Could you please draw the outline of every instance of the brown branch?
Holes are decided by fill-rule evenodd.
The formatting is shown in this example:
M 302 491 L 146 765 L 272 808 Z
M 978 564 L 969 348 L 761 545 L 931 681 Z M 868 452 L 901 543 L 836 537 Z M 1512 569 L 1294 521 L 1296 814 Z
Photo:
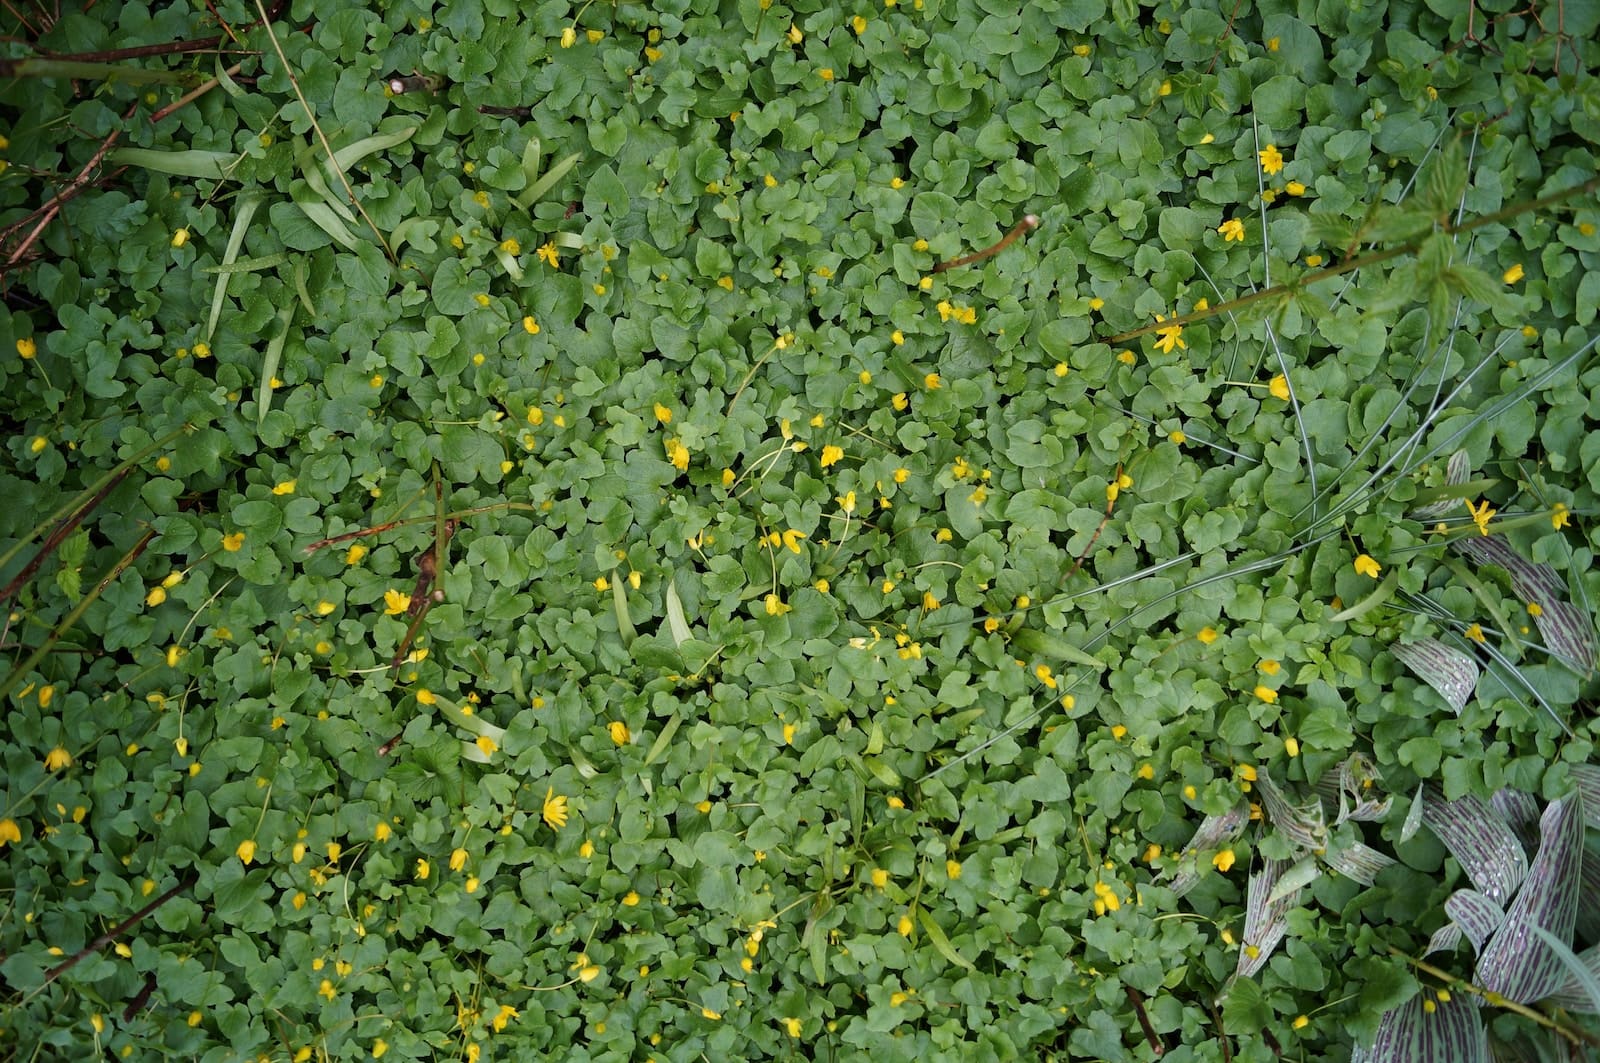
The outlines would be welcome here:
M 173 898 L 193 885 L 196 879 L 191 873 L 122 923 L 97 937 L 76 954 L 46 972 L 42 985 L 48 985 L 80 962 L 116 940 L 123 934 Z
M 47 225 L 60 211 L 63 205 L 77 195 L 94 181 L 92 175 L 122 135 L 123 130 L 117 129 L 110 132 L 91 158 L 67 186 L 29 216 L 0 232 L 0 248 L 12 236 L 34 219 L 38 218 L 37 224 L 9 256 L 5 267 L 12 267 L 20 261 L 28 249 L 39 237 Z M 134 103 L 123 116 L 124 120 L 132 116 L 138 105 Z
M 1134 1009 L 1138 1021 L 1154 1055 L 1159 1057 L 1164 1054 L 1165 1047 L 1159 1038 L 1143 1006 L 1143 998 L 1136 989 L 1128 985 L 1124 985 L 1125 992 Z
M 1291 282 L 1264 289 L 1230 301 L 1111 336 L 1102 342 L 1113 345 L 1176 326 L 1180 327 L 1194 322 L 1229 313 L 1265 299 L 1277 298 L 1302 287 L 1368 266 L 1381 263 L 1417 251 L 1422 244 L 1419 240 L 1399 247 L 1363 256 L 1304 275 Z M 1450 235 L 1458 235 L 1554 205 L 1571 198 L 1589 195 L 1600 189 L 1600 175 L 1579 185 L 1507 207 L 1460 225 L 1441 223 L 1437 230 Z
M 61 522 L 58 526 L 44 541 L 37 552 L 10 583 L 0 590 L 0 603 L 4 603 L 14 596 L 33 575 L 50 555 L 78 526 L 126 477 L 133 470 L 131 465 L 115 474 L 111 480 L 79 509 Z
M 1038 216 L 1033 214 L 1027 214 L 999 241 L 990 247 L 966 256 L 939 263 L 932 268 L 931 273 L 937 273 L 974 263 L 997 254 L 1025 233 L 1037 227 L 1040 223 Z

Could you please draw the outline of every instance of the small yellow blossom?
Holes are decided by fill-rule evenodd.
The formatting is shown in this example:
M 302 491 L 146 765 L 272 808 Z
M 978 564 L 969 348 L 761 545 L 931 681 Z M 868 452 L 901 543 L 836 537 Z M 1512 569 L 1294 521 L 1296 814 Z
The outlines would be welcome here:
M 1183 325 L 1169 325 L 1157 330 L 1158 339 L 1155 344 L 1156 348 L 1163 353 L 1171 353 L 1175 348 L 1180 350 L 1187 349 L 1187 343 L 1182 339 Z M 1157 315 L 1158 324 L 1166 319 L 1162 316 Z
M 1529 602 L 1526 608 L 1529 615 L 1536 618 L 1541 617 L 1544 611 L 1541 605 L 1536 602 Z
M 826 468 L 840 461 L 844 455 L 843 448 L 830 444 L 823 447 L 820 457 L 820 466 Z
M 247 865 L 254 861 L 257 849 L 257 842 L 253 839 L 246 839 L 239 844 L 236 850 L 236 854 L 241 863 Z
M 373 1058 L 377 1059 L 382 1058 L 389 1048 L 388 1043 L 381 1037 L 375 1040 L 371 1049 Z
M 30 337 L 16 339 L 16 347 L 19 357 L 25 360 L 35 358 L 37 351 L 36 341 Z
M 1264 685 L 1257 685 L 1254 690 L 1254 695 L 1259 699 L 1269 704 L 1275 703 L 1278 699 L 1278 691 Z
M 1231 848 L 1222 850 L 1214 855 L 1212 859 L 1213 864 L 1216 869 L 1225 873 L 1233 867 L 1236 861 L 1236 856 Z
M 1490 534 L 1488 527 L 1490 521 L 1497 511 L 1489 506 L 1487 499 L 1475 506 L 1471 501 L 1464 500 L 1474 523 L 1483 537 Z
M 635 891 L 631 890 L 621 898 L 621 904 L 628 907 L 632 907 L 637 906 L 640 902 L 640 895 Z
M 1035 667 L 1034 671 L 1037 679 L 1049 689 L 1056 689 L 1058 685 L 1051 668 L 1048 664 L 1042 663 Z
M 493 738 L 487 735 L 480 735 L 473 741 L 477 748 L 486 756 L 492 756 L 499 749 L 498 744 Z
M 1362 553 L 1355 559 L 1354 568 L 1360 574 L 1376 579 L 1381 571 L 1381 565 L 1368 554 Z
M 1276 675 L 1281 671 L 1281 664 L 1277 660 L 1271 659 L 1266 659 L 1259 662 L 1258 666 L 1258 670 L 1264 674 L 1269 676 Z
M 500 250 L 512 256 L 518 256 L 521 252 L 520 242 L 514 238 L 506 238 L 499 246 Z
M 19 843 L 22 839 L 20 828 L 14 819 L 8 817 L 0 820 L 0 848 L 12 843 Z
M 897 329 L 891 333 L 891 340 L 896 346 L 901 345 L 906 341 L 903 333 L 901 330 Z
M 385 615 L 396 615 L 405 611 L 410 605 L 410 595 L 394 588 L 386 589 L 384 596 L 385 608 Z
M 1298 756 L 1300 752 L 1300 744 L 1297 738 L 1291 736 L 1284 740 L 1285 750 L 1286 754 L 1292 759 Z
M 562 32 L 560 40 L 560 46 L 564 49 L 568 49 L 574 46 L 577 40 L 577 35 L 574 27 L 568 26 Z
M 190 237 L 190 231 L 186 228 L 179 228 L 173 234 L 171 241 L 171 246 L 176 249 L 184 247 L 187 243 Z
M 1203 645 L 1212 645 L 1219 637 L 1219 633 L 1213 626 L 1205 626 L 1197 633 L 1196 637 Z
M 1225 242 L 1236 242 L 1245 240 L 1245 229 L 1243 223 L 1237 219 L 1229 219 L 1221 224 L 1216 231 L 1223 236 Z
M 631 738 L 630 730 L 624 721 L 611 721 L 608 725 L 608 732 L 615 745 L 622 746 L 628 744 Z
M 897 924 L 897 932 L 903 937 L 909 938 L 914 930 L 914 923 L 909 913 L 900 915 Z
M 803 1027 L 802 1020 L 795 1017 L 785 1017 L 780 1020 L 789 1036 L 793 1038 L 800 1038 Z
M 672 410 L 668 407 L 660 403 L 655 403 L 653 409 L 654 414 L 658 422 L 664 425 L 671 423 L 673 416 Z
M 1517 283 L 1523 279 L 1525 275 L 1523 266 L 1519 263 L 1512 266 L 1504 272 L 1503 277 L 1504 282 L 1508 285 Z
M 431 871 L 431 866 L 428 860 L 424 858 L 418 858 L 415 865 L 415 878 L 425 881 L 430 877 Z
M 536 335 L 540 333 L 541 327 L 532 315 L 526 315 L 522 320 L 522 326 L 525 332 L 530 335 Z
M 1284 374 L 1277 374 L 1270 379 L 1268 387 L 1269 392 L 1273 397 L 1283 401 L 1288 401 L 1290 397 L 1290 391 L 1287 379 Z
M 937 372 L 925 374 L 924 385 L 927 390 L 936 390 L 942 387 L 942 379 Z
M 1126 726 L 1117 723 L 1110 728 L 1110 732 L 1113 738 L 1118 741 L 1122 740 L 1128 732 Z
M 1258 152 L 1258 157 L 1261 169 L 1268 175 L 1273 175 L 1281 171 L 1284 166 L 1284 158 L 1278 148 L 1273 144 L 1269 144 Z
M 547 789 L 547 795 L 543 802 L 541 815 L 544 822 L 553 829 L 558 830 L 565 826 L 569 818 L 568 797 L 561 795 L 556 795 L 552 787 Z
M 388 823 L 380 821 L 375 828 L 374 835 L 375 840 L 380 843 L 388 840 L 392 834 L 392 829 Z
M 53 772 L 70 766 L 74 760 L 71 755 L 64 747 L 56 746 L 47 753 L 44 762 L 45 769 Z
M 945 866 L 947 877 L 951 880 L 957 880 L 961 877 L 962 871 L 962 866 L 960 862 L 953 859 L 948 859 Z
M 161 605 L 167 599 L 167 593 L 166 589 L 160 586 L 156 586 L 149 591 L 145 600 L 147 607 L 155 607 Z
M 1284 189 L 1289 195 L 1297 197 L 1305 195 L 1306 190 L 1306 186 L 1302 183 L 1298 181 L 1288 181 Z

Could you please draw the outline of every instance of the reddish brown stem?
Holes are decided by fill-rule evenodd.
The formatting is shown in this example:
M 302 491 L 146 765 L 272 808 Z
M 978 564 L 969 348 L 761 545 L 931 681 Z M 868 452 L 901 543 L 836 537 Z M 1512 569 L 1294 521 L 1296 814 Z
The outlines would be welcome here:
M 1096 529 L 1088 544 L 1076 560 L 1072 568 L 1067 574 L 1066 579 L 1070 580 L 1080 568 L 1108 523 L 1114 509 L 1114 500 L 1108 498 L 1105 514 Z M 1122 466 L 1119 462 L 1114 483 L 1121 480 L 1122 473 Z
M 51 554 L 106 497 L 118 486 L 131 470 L 131 465 L 114 475 L 112 479 L 77 511 L 65 519 L 60 524 L 44 541 L 37 552 L 10 583 L 0 593 L 0 603 L 4 603 L 15 595 Z
M 932 272 L 937 273 L 977 262 L 997 254 L 1025 233 L 1037 227 L 1041 221 L 1035 214 L 1027 214 L 999 241 L 990 247 L 966 256 L 939 263 L 933 267 Z
M 1159 1057 L 1164 1054 L 1164 1046 L 1153 1027 L 1143 1006 L 1143 998 L 1134 987 L 1124 985 L 1125 991 L 1135 1011 L 1137 1019 L 1154 1055 Z
M 83 960 L 116 940 L 141 921 L 173 898 L 194 885 L 193 875 L 186 877 L 122 923 L 97 937 L 80 951 L 45 973 L 44 984 L 48 985 Z

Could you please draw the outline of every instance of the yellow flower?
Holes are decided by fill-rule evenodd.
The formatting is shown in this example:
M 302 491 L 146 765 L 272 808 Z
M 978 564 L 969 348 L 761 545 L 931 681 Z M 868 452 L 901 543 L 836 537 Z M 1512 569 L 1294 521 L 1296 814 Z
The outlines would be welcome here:
M 1303 183 L 1296 181 L 1288 181 L 1284 189 L 1289 195 L 1298 197 L 1304 195 L 1306 191 L 1306 187 Z
M 938 373 L 929 373 L 925 375 L 924 382 L 925 387 L 929 390 L 936 390 L 942 387 L 942 379 Z
M 1290 397 L 1290 391 L 1287 379 L 1284 374 L 1277 374 L 1270 379 L 1268 387 L 1269 392 L 1273 397 L 1283 401 L 1288 401 Z
M 1536 602 L 1529 602 L 1526 608 L 1529 615 L 1536 618 L 1541 617 L 1544 611 L 1541 605 Z
M 537 249 L 537 256 L 553 268 L 559 268 L 559 251 L 553 241 L 548 241 Z
M 1158 339 L 1155 344 L 1156 348 L 1163 353 L 1170 353 L 1175 349 L 1187 349 L 1187 343 L 1182 339 L 1183 325 L 1170 325 L 1157 330 Z M 1159 314 L 1156 321 L 1160 322 L 1166 320 Z
M 165 588 L 158 586 L 151 589 L 148 593 L 145 602 L 148 607 L 155 607 L 160 605 L 167 599 L 167 592 Z
M 1217 228 L 1217 232 L 1224 237 L 1225 242 L 1243 241 L 1245 237 L 1245 230 L 1242 222 L 1237 219 L 1229 219 Z
M 555 795 L 553 787 L 547 789 L 547 794 L 542 807 L 542 820 L 553 829 L 558 830 L 565 826 L 569 818 L 568 803 L 568 797 L 561 795 Z
M 960 862 L 950 858 L 946 863 L 945 867 L 948 879 L 957 880 L 961 877 L 962 870 L 962 866 Z
M 689 450 L 679 439 L 675 438 L 664 441 L 663 445 L 669 462 L 681 472 L 686 471 L 691 457 Z
M 257 849 L 257 843 L 252 839 L 246 839 L 239 844 L 236 850 L 236 855 L 243 864 L 248 865 L 254 860 Z
M 415 877 L 419 880 L 426 880 L 430 877 L 431 871 L 431 866 L 428 860 L 424 858 L 418 858 L 415 867 Z
M 1264 685 L 1257 685 L 1254 690 L 1254 695 L 1259 699 L 1269 704 L 1275 703 L 1278 699 L 1278 695 L 1277 691 Z
M 673 413 L 670 408 L 660 403 L 655 403 L 653 409 L 654 414 L 659 423 L 664 424 L 669 424 L 673 417 Z
M 1235 854 L 1231 848 L 1222 850 L 1213 856 L 1212 861 L 1213 865 L 1220 871 L 1225 873 L 1233 867 L 1236 861 Z
M 773 592 L 766 595 L 764 599 L 765 613 L 770 616 L 780 616 L 792 610 L 793 607 L 784 602 L 779 594 Z
M 707 1007 L 703 1007 L 701 1013 L 704 1018 L 713 1021 L 718 1021 L 722 1018 L 721 1014 Z
M 487 735 L 481 735 L 475 739 L 474 743 L 479 750 L 486 756 L 492 756 L 499 748 L 497 742 L 491 737 Z
M 345 564 L 350 565 L 357 564 L 364 558 L 368 551 L 368 549 L 365 545 L 357 543 L 352 545 L 347 551 L 345 557 Z
M 1474 622 L 1465 630 L 1464 634 L 1469 638 L 1476 642 L 1482 643 L 1486 641 L 1480 624 Z
M 1294 758 L 1298 756 L 1300 751 L 1300 745 L 1297 738 L 1291 736 L 1284 740 L 1285 747 L 1285 751 L 1290 758 Z
M 271 490 L 274 495 L 280 496 L 294 493 L 297 485 L 297 480 L 291 479 L 277 483 Z
M 1261 169 L 1268 175 L 1274 175 L 1283 169 L 1284 159 L 1278 148 L 1274 144 L 1269 144 L 1258 152 L 1258 157 Z
M 1553 508 L 1551 515 L 1552 527 L 1558 530 L 1568 525 L 1570 518 L 1570 513 L 1567 506 L 1563 503 L 1557 502 Z
M 376 841 L 381 843 L 389 839 L 393 833 L 389 823 L 380 821 L 375 828 L 374 835 Z
M 914 923 L 909 913 L 900 915 L 897 925 L 897 932 L 903 937 L 910 937 L 914 929 Z
M 1488 524 L 1490 520 L 1497 511 L 1490 507 L 1487 499 L 1476 506 L 1470 501 L 1464 500 L 1474 523 L 1482 536 L 1489 536 Z
M 501 251 L 513 256 L 519 255 L 521 251 L 520 242 L 514 238 L 508 238 L 499 245 Z
M 187 228 L 179 228 L 174 233 L 171 239 L 171 246 L 174 248 L 181 248 L 186 245 L 191 234 Z
M 801 554 L 800 541 L 808 537 L 804 533 L 794 529 L 789 529 L 782 533 L 782 540 L 784 547 L 794 554 Z
M 1035 667 L 1035 674 L 1039 681 L 1052 690 L 1057 688 L 1057 681 L 1053 675 L 1051 667 L 1047 664 L 1041 663 Z
M 535 318 L 531 315 L 526 315 L 522 320 L 522 326 L 525 332 L 531 335 L 536 335 L 540 333 L 541 329 Z
M 1300 1014 L 1291 1023 L 1293 1029 L 1297 1030 L 1302 1029 L 1308 1025 L 1310 1021 L 1308 1015 Z
M 331 1001 L 336 997 L 337 993 L 329 979 L 322 979 L 319 986 L 318 994 L 324 997 L 326 1000 Z
M 785 1017 L 780 1020 L 789 1036 L 793 1038 L 798 1038 L 802 1032 L 802 1020 L 795 1017 Z
M 468 853 L 464 848 L 458 847 L 453 850 L 449 860 L 449 867 L 452 872 L 460 872 L 464 867 L 468 858 Z
M 1214 627 L 1206 626 L 1197 633 L 1196 637 L 1203 645 L 1210 645 L 1218 639 L 1219 633 Z
M 1376 580 L 1381 569 L 1380 564 L 1368 554 L 1362 553 L 1355 559 L 1354 567 L 1357 572 Z
M 510 1020 L 519 1016 L 518 1010 L 508 1004 L 501 1004 L 497 1015 L 490 1021 L 494 1032 L 502 1032 Z
M 1505 271 L 1503 275 L 1504 283 L 1509 285 L 1517 283 L 1524 278 L 1525 274 L 1523 266 L 1518 262 Z
M 22 839 L 20 828 L 14 819 L 8 817 L 0 820 L 0 848 L 12 843 L 19 843 Z
M 621 903 L 625 906 L 632 907 L 637 906 L 640 902 L 640 895 L 635 891 L 631 890 L 621 898 Z
M 37 351 L 36 341 L 30 337 L 25 337 L 16 340 L 16 349 L 20 357 L 25 360 L 35 358 Z
M 1272 659 L 1265 659 L 1258 663 L 1258 670 L 1264 674 L 1269 676 L 1278 674 L 1281 669 L 1280 661 Z
M 386 590 L 384 595 L 385 609 L 385 615 L 396 615 L 403 612 L 410 606 L 410 596 L 402 591 L 391 588 Z
M 576 43 L 577 37 L 576 31 L 574 27 L 568 25 L 562 32 L 560 40 L 560 46 L 564 49 L 571 48 Z
M 70 766 L 73 760 L 72 756 L 64 747 L 56 746 L 47 753 L 44 762 L 45 769 L 53 772 Z
M 836 445 L 829 444 L 823 447 L 820 457 L 820 465 L 824 468 L 831 466 L 841 460 L 844 455 L 843 449 Z

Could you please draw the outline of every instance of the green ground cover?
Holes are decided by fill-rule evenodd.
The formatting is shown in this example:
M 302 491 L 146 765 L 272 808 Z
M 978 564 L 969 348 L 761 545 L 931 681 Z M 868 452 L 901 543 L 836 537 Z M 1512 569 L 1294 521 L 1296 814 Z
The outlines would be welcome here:
M 1600 1042 L 1600 776 L 1594 761 L 1600 338 L 1599 3 L 1043 0 L 330 3 L 55 6 L 15 0 L 0 15 L 0 249 L 7 307 L 0 315 L 0 574 L 6 618 L 0 643 L 0 1048 L 13 1059 L 729 1059 L 1469 1060 L 1582 1058 Z

